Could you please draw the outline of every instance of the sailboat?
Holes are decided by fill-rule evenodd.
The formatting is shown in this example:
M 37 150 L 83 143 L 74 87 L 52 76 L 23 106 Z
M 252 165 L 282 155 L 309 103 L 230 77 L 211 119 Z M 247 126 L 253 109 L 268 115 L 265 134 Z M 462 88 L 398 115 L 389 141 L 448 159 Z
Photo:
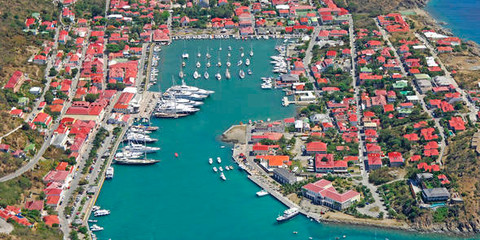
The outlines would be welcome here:
M 250 60 L 248 57 L 245 61 L 245 65 L 248 66 L 250 65 Z
M 198 50 L 197 57 L 200 58 L 201 56 L 200 50 Z
M 222 64 L 220 60 L 220 57 L 218 57 L 218 61 L 217 66 L 220 67 L 222 66 Z
M 230 67 L 231 65 L 230 60 L 229 62 L 229 58 L 226 63 L 227 67 Z
M 206 79 L 210 78 L 209 77 L 209 73 L 206 71 L 205 70 L 204 77 Z
M 245 72 L 242 70 L 240 70 L 239 73 L 240 78 L 243 79 L 245 76 Z
M 221 40 L 220 42 L 219 51 L 222 51 Z
M 217 80 L 221 80 L 221 78 L 222 78 L 220 73 L 218 71 L 217 74 L 215 76 Z
M 244 57 L 243 47 L 240 48 L 241 52 L 240 56 L 243 57 Z
M 179 73 L 179 76 L 182 80 L 184 77 L 184 73 L 182 69 L 181 69 Z
M 250 57 L 253 57 L 254 54 L 252 45 L 251 43 L 251 47 L 250 54 L 249 52 Z
M 186 62 L 184 61 L 182 61 L 182 66 L 185 67 L 186 66 Z
M 207 61 L 206 66 L 208 69 L 211 65 L 210 61 Z
M 231 78 L 231 74 L 230 73 L 229 68 L 227 68 L 225 73 L 226 79 L 230 79 Z
M 196 67 L 199 68 L 201 67 L 201 63 L 198 61 L 197 60 Z
M 231 57 L 231 53 L 229 51 L 227 54 L 228 57 Z

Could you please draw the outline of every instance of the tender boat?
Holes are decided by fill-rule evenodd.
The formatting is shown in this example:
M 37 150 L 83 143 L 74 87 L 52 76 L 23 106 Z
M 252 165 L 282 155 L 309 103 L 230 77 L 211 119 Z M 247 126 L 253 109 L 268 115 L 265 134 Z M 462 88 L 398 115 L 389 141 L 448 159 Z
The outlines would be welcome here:
M 242 70 L 240 70 L 239 73 L 239 75 L 241 79 L 245 78 L 245 72 Z
M 208 162 L 210 163 L 208 164 L 213 164 L 213 159 L 211 158 L 209 158 Z
M 262 190 L 260 191 L 259 191 L 255 194 L 259 197 L 265 196 L 269 194 L 266 190 Z
M 229 70 L 227 67 L 225 74 L 226 79 L 230 79 L 231 77 L 231 75 Z
M 93 206 L 92 208 L 92 212 L 94 212 L 100 210 L 100 206 Z
M 225 181 L 226 179 L 226 178 L 223 172 L 220 174 L 220 178 Z
M 282 216 L 277 217 L 276 221 L 281 222 L 286 221 L 294 217 L 299 214 L 299 209 L 295 208 L 291 208 L 286 210 L 285 210 Z
M 218 171 L 216 167 L 213 167 L 213 171 L 215 172 L 219 172 Z
M 114 168 L 112 167 L 108 167 L 105 174 L 105 179 L 113 179 L 114 175 Z
M 221 158 L 219 157 L 217 157 L 217 161 L 220 165 L 221 161 Z
M 195 71 L 193 75 L 194 79 L 198 79 L 200 76 L 201 75 L 197 72 L 199 71 Z

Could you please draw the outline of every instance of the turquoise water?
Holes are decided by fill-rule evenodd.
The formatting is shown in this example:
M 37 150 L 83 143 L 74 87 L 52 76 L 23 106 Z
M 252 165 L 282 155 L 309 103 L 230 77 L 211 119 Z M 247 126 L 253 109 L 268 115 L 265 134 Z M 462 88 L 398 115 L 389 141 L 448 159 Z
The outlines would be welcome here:
M 430 0 L 425 9 L 432 14 L 437 19 L 447 23 L 446 27 L 452 30 L 454 34 L 460 37 L 480 43 L 480 16 L 478 13 L 480 10 L 480 2 L 477 0 L 463 0 L 459 1 L 443 0 Z
M 252 62 L 253 76 L 240 80 L 237 76 L 238 47 L 243 46 L 249 51 L 251 42 L 237 41 L 222 41 L 222 61 L 225 66 L 227 45 L 232 45 L 232 73 L 233 79 L 218 81 L 213 77 L 218 67 L 211 67 L 210 79 L 193 80 L 192 76 L 197 48 L 201 46 L 202 56 L 202 65 L 205 65 L 204 57 L 207 45 L 218 50 L 221 41 L 203 41 L 175 42 L 169 47 L 163 48 L 160 69 L 162 77 L 161 88 L 166 88 L 171 85 L 171 75 L 177 77 L 180 64 L 180 56 L 185 45 L 190 57 L 187 67 L 189 84 L 216 91 L 205 103 L 197 114 L 183 119 L 152 119 L 154 124 L 161 128 L 151 136 L 160 139 L 156 144 L 163 149 L 149 157 L 162 160 L 156 165 L 139 167 L 127 166 L 115 166 L 115 176 L 113 180 L 105 182 L 99 198 L 96 204 L 111 211 L 111 215 L 99 218 L 97 224 L 104 227 L 104 231 L 96 233 L 99 239 L 196 239 L 200 240 L 233 239 L 309 239 L 332 239 L 346 235 L 348 239 L 435 239 L 452 239 L 448 237 L 405 233 L 380 229 L 315 223 L 302 216 L 282 224 L 277 224 L 274 218 L 286 208 L 270 196 L 257 198 L 255 193 L 261 189 L 248 180 L 245 173 L 235 170 L 226 172 L 227 181 L 223 182 L 208 163 L 208 158 L 221 156 L 223 165 L 235 165 L 231 159 L 231 145 L 221 148 L 223 144 L 219 139 L 220 134 L 231 125 L 243 121 L 263 119 L 278 119 L 294 116 L 294 107 L 285 108 L 281 106 L 282 91 L 261 90 L 259 86 L 262 74 L 269 74 L 271 68 L 268 57 L 274 53 L 275 40 L 252 42 L 255 53 Z M 211 52 L 213 65 L 216 60 L 216 51 Z M 173 153 L 178 153 L 179 157 L 175 158 Z

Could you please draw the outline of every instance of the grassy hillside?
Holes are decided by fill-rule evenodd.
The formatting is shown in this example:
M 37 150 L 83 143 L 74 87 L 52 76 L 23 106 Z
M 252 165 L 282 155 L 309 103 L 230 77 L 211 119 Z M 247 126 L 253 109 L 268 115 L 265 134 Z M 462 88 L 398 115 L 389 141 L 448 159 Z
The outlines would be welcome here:
M 45 0 L 34 0 L 30 1 L 24 0 L 0 0 L 0 57 L 0 82 L 3 84 L 11 75 L 16 70 L 22 70 L 27 73 L 33 78 L 37 79 L 42 75 L 40 67 L 33 65 L 27 65 L 26 62 L 29 57 L 38 50 L 43 40 L 38 36 L 27 35 L 22 31 L 26 17 L 31 16 L 32 12 L 37 12 L 44 16 L 50 17 L 51 19 L 55 19 L 57 14 L 57 9 L 53 6 L 51 1 Z

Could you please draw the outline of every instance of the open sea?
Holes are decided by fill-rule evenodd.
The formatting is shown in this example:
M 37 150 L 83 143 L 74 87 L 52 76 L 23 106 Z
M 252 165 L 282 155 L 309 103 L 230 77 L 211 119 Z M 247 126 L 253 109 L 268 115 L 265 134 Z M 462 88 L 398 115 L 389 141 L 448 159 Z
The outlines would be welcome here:
M 97 218 L 98 224 L 106 229 L 96 233 L 98 239 L 121 239 L 144 240 L 154 239 L 177 240 L 200 240 L 309 239 L 336 239 L 346 235 L 346 239 L 378 239 L 403 240 L 418 239 L 427 240 L 452 238 L 447 236 L 422 234 L 365 227 L 315 223 L 300 215 L 285 223 L 277 224 L 275 218 L 287 208 L 270 196 L 258 198 L 255 194 L 260 188 L 248 180 L 245 173 L 238 170 L 231 158 L 231 146 L 220 141 L 220 135 L 233 124 L 254 120 L 281 119 L 294 116 L 295 110 L 293 106 L 285 108 L 281 106 L 282 90 L 262 90 L 260 77 L 272 75 L 269 56 L 276 54 L 274 47 L 277 41 L 273 40 L 241 41 L 237 40 L 195 40 L 185 41 L 179 40 L 168 46 L 162 48 L 160 64 L 159 85 L 151 87 L 151 91 L 163 90 L 172 85 L 172 75 L 179 84 L 178 74 L 181 63 L 180 55 L 185 51 L 190 54 L 185 71 L 187 74 L 186 83 L 216 92 L 204 102 L 200 112 L 188 117 L 179 119 L 152 119 L 152 123 L 161 129 L 150 135 L 160 140 L 154 144 L 162 149 L 154 154 L 150 154 L 149 158 L 162 160 L 158 164 L 149 166 L 123 166 L 115 165 L 115 175 L 113 180 L 106 181 L 96 204 L 111 211 L 111 215 Z M 239 80 L 237 62 L 240 57 L 240 46 L 244 46 L 246 58 L 252 45 L 254 52 L 250 68 L 254 74 Z M 197 52 L 201 51 L 202 57 L 198 59 L 202 63 L 199 73 L 203 75 L 206 61 L 205 54 L 209 47 L 212 66 L 209 70 L 210 79 L 193 80 Z M 223 182 L 208 163 L 210 156 L 215 160 L 218 155 L 222 158 L 222 166 L 233 165 L 236 169 L 224 172 L 228 180 Z M 225 80 L 225 63 L 227 59 L 227 48 L 232 45 L 231 69 L 232 79 Z M 218 82 L 214 76 L 220 70 L 224 79 Z M 221 68 L 216 67 L 219 54 L 223 64 Z M 173 155 L 179 153 L 178 159 Z M 220 45 L 223 50 L 218 52 Z M 215 162 L 213 166 L 220 166 Z
M 430 0 L 427 5 L 426 10 L 437 20 L 447 23 L 444 27 L 451 29 L 453 34 L 459 37 L 480 43 L 480 13 L 480 1 L 476 0 L 462 0 L 458 1 L 446 0 Z

